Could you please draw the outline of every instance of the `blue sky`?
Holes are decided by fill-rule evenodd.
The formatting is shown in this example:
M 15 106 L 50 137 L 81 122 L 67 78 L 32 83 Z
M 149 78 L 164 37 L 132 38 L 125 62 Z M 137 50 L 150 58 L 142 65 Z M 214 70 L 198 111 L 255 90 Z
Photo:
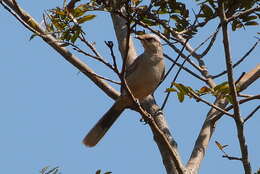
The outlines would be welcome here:
M 40 169 L 46 166 L 59 166 L 62 174 L 93 174 L 96 170 L 111 171 L 115 174 L 124 173 L 165 173 L 159 152 L 153 140 L 149 127 L 139 122 L 140 116 L 132 111 L 125 111 L 123 115 L 112 128 L 102 142 L 94 148 L 87 148 L 80 142 L 87 132 L 108 108 L 112 105 L 113 101 L 102 92 L 95 85 L 39 38 L 29 41 L 31 33 L 26 29 L 1 7 L 0 12 L 0 19 L 2 23 L 0 30 L 2 40 L 0 66 L 0 135 L 1 139 L 0 158 L 1 173 L 19 174 L 26 173 L 39 173 Z M 202 123 L 209 108 L 202 103 L 198 103 L 193 100 L 187 99 L 182 103 L 178 102 L 176 97 L 172 94 L 165 110 L 168 122 L 178 143 L 180 152 L 185 164 L 188 159 Z M 214 140 L 230 145 L 226 150 L 230 156 L 239 156 L 239 146 L 236 136 L 235 123 L 229 118 L 224 117 L 218 123 L 199 173 L 205 174 L 209 173 L 213 174 L 222 173 L 243 173 L 241 165 L 238 161 L 230 161 L 222 158 L 221 152 L 215 147 Z M 108 49 L 104 43 L 105 39 L 116 42 L 109 14 L 101 13 L 85 26 L 86 36 L 90 41 L 95 41 L 97 49 L 106 57 L 110 58 Z M 259 130 L 260 116 L 255 116 L 245 125 L 250 158 L 254 172 L 260 166 L 260 143 L 256 134 Z M 254 36 L 259 27 L 249 27 L 246 31 L 231 33 L 232 49 L 234 60 L 238 60 L 250 47 L 255 41 Z M 63 1 L 31 1 L 19 0 L 19 4 L 40 22 L 43 11 L 61 5 Z M 221 35 L 218 35 L 218 43 L 206 59 L 207 64 L 213 75 L 225 68 Z M 242 71 L 250 71 L 259 61 L 260 50 L 259 46 L 242 66 L 235 70 L 235 77 L 239 77 Z M 204 85 L 182 71 L 178 81 L 194 88 L 198 88 Z M 97 72 L 111 77 L 112 73 L 91 59 L 81 56 L 80 58 L 85 61 Z M 213 23 L 207 29 L 199 34 L 192 42 L 194 47 L 209 35 L 209 31 L 214 31 Z M 160 105 L 164 96 L 163 92 L 170 82 L 165 82 L 156 93 L 156 97 Z M 246 115 L 253 109 L 257 102 L 251 102 L 242 106 L 242 115 Z M 259 89 L 259 82 L 256 83 L 246 91 L 251 94 L 257 93 Z M 137 42 L 138 52 L 143 51 Z M 168 52 L 171 56 L 176 57 L 176 53 Z M 218 84 L 226 78 L 217 80 Z M 115 55 L 119 58 L 118 50 Z M 208 100 L 213 101 L 209 96 Z

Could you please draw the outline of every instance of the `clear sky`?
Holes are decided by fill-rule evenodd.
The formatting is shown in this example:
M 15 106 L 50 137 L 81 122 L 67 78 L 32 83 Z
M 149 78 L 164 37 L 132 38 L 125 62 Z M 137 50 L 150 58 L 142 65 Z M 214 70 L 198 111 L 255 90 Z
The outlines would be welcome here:
M 140 116 L 132 111 L 125 111 L 123 115 L 112 128 L 100 144 L 93 148 L 87 148 L 80 142 L 87 132 L 108 108 L 112 105 L 113 101 L 109 98 L 90 81 L 38 37 L 29 42 L 31 33 L 6 11 L 0 6 L 0 19 L 1 23 L 0 34 L 1 38 L 0 79 L 0 165 L 1 173 L 12 174 L 26 174 L 39 173 L 40 169 L 46 166 L 59 166 L 62 174 L 94 174 L 96 170 L 111 171 L 115 174 L 145 173 L 156 174 L 165 172 L 160 155 L 148 126 L 139 122 Z M 178 143 L 180 152 L 185 164 L 188 159 L 202 123 L 209 108 L 202 103 L 198 103 L 187 98 L 183 103 L 179 103 L 176 97 L 172 94 L 165 110 L 168 122 Z M 231 161 L 222 158 L 222 154 L 216 147 L 213 141 L 217 140 L 230 146 L 225 151 L 232 156 L 239 156 L 239 146 L 236 135 L 235 123 L 229 118 L 225 117 L 218 122 L 215 132 L 200 170 L 201 174 L 234 173 L 244 173 L 239 161 Z M 104 43 L 105 39 L 116 42 L 113 29 L 109 15 L 105 13 L 99 13 L 96 19 L 88 23 L 86 27 L 87 38 L 91 41 L 95 41 L 97 49 L 106 57 L 110 58 L 108 49 Z M 260 167 L 260 156 L 259 125 L 260 119 L 259 114 L 246 123 L 246 134 L 253 171 Z M 259 27 L 248 27 L 246 31 L 231 33 L 233 59 L 238 60 L 250 47 L 255 41 L 254 36 Z M 57 1 L 50 0 L 40 1 L 19 0 L 18 3 L 40 22 L 44 10 L 52 8 L 62 4 L 63 0 Z M 222 71 L 225 67 L 222 47 L 219 43 L 205 60 L 212 74 Z M 259 46 L 235 72 L 235 76 L 239 77 L 243 71 L 250 71 L 259 61 L 260 51 Z M 198 88 L 204 85 L 182 71 L 178 81 L 194 88 Z M 104 75 L 111 76 L 111 72 L 88 58 L 80 56 L 96 71 Z M 198 35 L 192 42 L 194 47 L 208 36 L 214 29 L 212 24 L 208 29 Z M 163 92 L 170 82 L 165 82 L 156 93 L 156 97 L 161 105 L 164 94 Z M 246 115 L 255 107 L 256 101 L 242 106 L 242 115 Z M 259 82 L 255 82 L 254 87 L 250 87 L 247 91 L 252 94 L 259 90 Z M 218 35 L 218 42 L 221 43 L 221 35 Z M 117 57 L 120 58 L 117 48 L 115 47 Z M 170 52 L 171 56 L 176 57 L 176 53 Z M 138 43 L 138 53 L 142 51 Z M 220 83 L 224 79 L 219 79 L 216 83 Z

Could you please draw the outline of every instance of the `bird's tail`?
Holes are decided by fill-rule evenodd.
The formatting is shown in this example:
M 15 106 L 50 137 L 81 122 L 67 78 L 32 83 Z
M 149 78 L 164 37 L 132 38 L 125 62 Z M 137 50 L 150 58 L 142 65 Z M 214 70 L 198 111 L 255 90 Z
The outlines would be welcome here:
M 86 146 L 91 147 L 95 146 L 105 134 L 117 119 L 123 111 L 125 108 L 117 102 L 114 103 L 114 104 L 96 124 L 88 133 L 83 140 L 83 142 Z

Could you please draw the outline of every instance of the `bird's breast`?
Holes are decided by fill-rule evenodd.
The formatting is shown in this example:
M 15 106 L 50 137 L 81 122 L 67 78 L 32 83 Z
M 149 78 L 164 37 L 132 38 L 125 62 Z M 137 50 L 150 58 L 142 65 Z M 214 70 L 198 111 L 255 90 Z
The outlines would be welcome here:
M 156 62 L 149 62 L 149 61 L 140 63 L 143 66 L 138 66 L 135 71 L 128 76 L 126 80 L 131 91 L 134 96 L 139 99 L 142 99 L 147 96 L 153 93 L 156 88 L 160 82 L 164 71 L 164 63 L 162 59 Z

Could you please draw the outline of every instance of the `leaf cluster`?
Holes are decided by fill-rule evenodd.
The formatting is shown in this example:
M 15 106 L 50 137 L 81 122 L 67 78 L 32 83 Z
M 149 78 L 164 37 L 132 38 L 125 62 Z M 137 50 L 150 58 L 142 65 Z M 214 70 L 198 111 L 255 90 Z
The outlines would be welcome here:
M 259 4 L 259 0 L 224 0 L 224 6 L 226 15 L 228 18 L 236 14 L 242 13 L 244 11 L 254 7 Z M 244 15 L 243 15 L 235 19 L 231 22 L 232 28 L 233 32 L 234 31 L 243 27 L 244 28 L 247 26 L 255 26 L 260 24 L 257 22 L 257 18 L 259 21 L 260 15 L 260 10 L 259 10 L 252 13 Z M 214 0 L 196 0 L 201 6 L 202 14 L 198 15 L 201 17 L 206 19 L 204 20 L 207 21 L 217 17 L 218 11 L 218 1 Z
M 176 92 L 178 99 L 181 102 L 183 102 L 185 98 L 185 96 L 188 96 L 190 98 L 195 98 L 194 95 L 198 96 L 202 96 L 208 94 L 210 94 L 217 97 L 226 98 L 229 102 L 229 103 L 233 104 L 233 101 L 231 96 L 230 95 L 230 91 L 229 87 L 228 82 L 224 82 L 218 85 L 213 88 L 210 88 L 206 86 L 201 87 L 199 90 L 195 90 L 188 86 L 186 86 L 180 83 L 173 83 L 173 87 L 169 88 L 166 89 L 166 92 Z M 237 90 L 239 90 L 238 88 L 237 86 Z
M 56 38 L 60 40 L 69 42 L 74 43 L 79 38 L 80 34 L 84 33 L 82 29 L 81 24 L 82 24 L 95 18 L 97 16 L 93 14 L 86 14 L 88 15 L 84 14 L 89 11 L 89 9 L 87 5 L 82 4 L 82 5 L 77 6 L 76 8 L 70 9 L 65 7 L 63 8 L 59 8 L 59 7 L 49 10 L 47 14 L 47 17 L 44 17 L 44 21 L 45 27 L 47 32 L 50 33 Z

